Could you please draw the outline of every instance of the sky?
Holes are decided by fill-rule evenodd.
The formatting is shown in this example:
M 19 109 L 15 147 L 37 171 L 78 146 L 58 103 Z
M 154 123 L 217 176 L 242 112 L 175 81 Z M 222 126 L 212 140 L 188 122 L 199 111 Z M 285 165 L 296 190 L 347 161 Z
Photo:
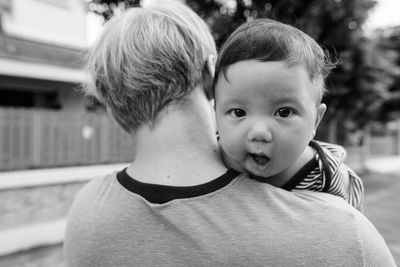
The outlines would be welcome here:
M 364 26 L 364 28 L 367 32 L 375 29 L 389 26 L 400 25 L 400 0 L 377 0 L 377 4 L 374 9 L 370 11 L 369 19 L 367 21 Z M 99 32 L 101 31 L 102 19 L 95 15 L 90 12 L 87 19 L 87 41 L 89 45 L 92 44 Z
M 87 44 L 90 45 L 95 41 L 99 33 L 101 32 L 103 20 L 99 15 L 95 15 L 94 13 L 90 12 L 86 15 L 86 32 L 87 30 L 86 38 Z
M 400 25 L 400 0 L 377 0 L 377 4 L 373 10 L 371 11 L 370 16 L 365 25 L 365 30 L 371 30 L 375 29 L 389 26 Z

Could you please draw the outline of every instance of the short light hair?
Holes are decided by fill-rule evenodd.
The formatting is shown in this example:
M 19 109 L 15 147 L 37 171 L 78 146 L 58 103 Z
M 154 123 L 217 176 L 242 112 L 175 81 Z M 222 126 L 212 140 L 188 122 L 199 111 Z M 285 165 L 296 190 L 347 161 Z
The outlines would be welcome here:
M 311 82 L 312 82 L 317 103 L 320 103 L 326 90 L 325 85 L 325 79 L 335 65 L 331 60 L 329 56 L 315 40 L 302 31 L 292 26 L 270 19 L 257 19 L 243 24 L 231 34 L 221 48 L 216 65 L 213 89 L 213 95 L 221 73 L 227 78 L 227 71 L 228 67 L 238 62 L 248 60 L 257 60 L 261 62 L 267 62 L 284 61 L 290 66 L 300 65 L 304 67 L 308 74 Z
M 203 71 L 207 60 L 210 55 L 216 56 L 215 42 L 205 22 L 190 8 L 179 2 L 162 0 L 142 8 L 132 8 L 120 15 L 113 17 L 106 25 L 101 35 L 91 50 L 89 56 L 88 66 L 94 85 L 94 91 L 88 92 L 98 98 L 107 108 L 116 120 L 125 131 L 132 133 L 144 124 L 152 126 L 161 112 L 166 106 L 184 103 L 187 95 L 191 93 L 195 87 L 203 82 Z

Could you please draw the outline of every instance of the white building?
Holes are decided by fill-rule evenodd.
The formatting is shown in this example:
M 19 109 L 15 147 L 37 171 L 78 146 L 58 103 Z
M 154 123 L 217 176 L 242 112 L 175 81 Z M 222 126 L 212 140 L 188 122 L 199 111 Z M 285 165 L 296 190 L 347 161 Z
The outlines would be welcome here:
M 87 47 L 86 34 L 86 9 L 84 0 L 0 0 L 0 106 L 16 106 L 30 108 L 41 107 L 39 108 L 68 109 L 84 108 L 83 98 L 73 89 L 88 81 L 88 75 L 83 69 L 83 54 Z

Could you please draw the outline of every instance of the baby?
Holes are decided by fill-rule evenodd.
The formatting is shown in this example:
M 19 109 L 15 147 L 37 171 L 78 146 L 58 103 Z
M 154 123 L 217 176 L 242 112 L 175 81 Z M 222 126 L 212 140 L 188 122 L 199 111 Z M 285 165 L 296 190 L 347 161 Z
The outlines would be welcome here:
M 363 188 L 361 179 L 343 163 L 345 151 L 342 147 L 313 140 L 317 128 L 326 110 L 326 105 L 321 102 L 325 89 L 324 80 L 334 65 L 325 54 L 321 47 L 308 35 L 296 28 L 279 22 L 267 19 L 257 19 L 242 25 L 232 34 L 221 48 L 216 65 L 214 84 L 215 107 L 220 146 L 225 163 L 236 170 L 247 172 L 254 178 L 288 190 L 299 189 L 327 192 L 342 197 L 357 209 L 362 210 Z

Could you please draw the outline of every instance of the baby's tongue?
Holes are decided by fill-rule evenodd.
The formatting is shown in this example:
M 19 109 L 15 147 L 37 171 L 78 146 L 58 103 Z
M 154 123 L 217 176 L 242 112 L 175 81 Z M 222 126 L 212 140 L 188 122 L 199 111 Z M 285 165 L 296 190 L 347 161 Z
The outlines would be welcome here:
M 270 158 L 264 155 L 258 155 L 252 154 L 252 157 L 256 163 L 260 165 L 264 165 L 268 163 L 270 159 L 268 159 Z

